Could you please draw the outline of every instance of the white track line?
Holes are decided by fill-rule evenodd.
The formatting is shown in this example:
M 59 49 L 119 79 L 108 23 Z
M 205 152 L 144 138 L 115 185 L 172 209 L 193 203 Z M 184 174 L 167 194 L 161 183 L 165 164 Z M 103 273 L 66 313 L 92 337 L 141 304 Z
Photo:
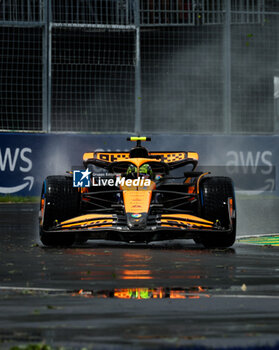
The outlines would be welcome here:
M 0 286 L 0 290 L 7 290 L 24 291 L 34 291 L 51 292 L 62 292 L 66 293 L 70 291 L 69 290 L 63 289 L 59 289 L 45 288 L 27 287 L 20 287 L 4 286 Z
M 279 296 L 260 295 L 249 295 L 245 294 L 241 295 L 242 294 L 236 295 L 220 295 L 216 294 L 218 295 L 211 295 L 211 297 L 216 298 L 242 298 L 259 299 L 279 299 Z
M 269 236 L 271 237 L 275 236 L 279 236 L 279 233 L 271 233 L 269 234 L 258 234 L 252 235 L 240 236 L 236 237 L 236 239 L 237 241 L 242 239 L 253 238 L 265 237 Z

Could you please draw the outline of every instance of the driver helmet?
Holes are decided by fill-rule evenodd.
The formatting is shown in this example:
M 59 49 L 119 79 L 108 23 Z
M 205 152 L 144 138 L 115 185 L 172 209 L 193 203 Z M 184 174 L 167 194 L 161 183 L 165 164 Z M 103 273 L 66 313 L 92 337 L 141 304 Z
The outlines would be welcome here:
M 128 177 L 135 178 L 137 177 L 137 167 L 135 165 L 131 164 L 128 168 L 126 174 Z
M 139 175 L 142 177 L 148 178 L 152 179 L 153 177 L 153 172 L 151 166 L 147 163 L 140 166 L 139 171 Z

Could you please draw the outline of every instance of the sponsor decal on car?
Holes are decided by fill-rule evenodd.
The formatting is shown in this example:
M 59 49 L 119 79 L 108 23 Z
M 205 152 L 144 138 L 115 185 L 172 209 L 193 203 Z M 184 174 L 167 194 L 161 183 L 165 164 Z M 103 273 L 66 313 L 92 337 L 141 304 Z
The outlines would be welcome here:
M 143 214 L 135 213 L 130 215 L 132 216 L 130 217 L 136 218 L 140 218 L 142 215 Z

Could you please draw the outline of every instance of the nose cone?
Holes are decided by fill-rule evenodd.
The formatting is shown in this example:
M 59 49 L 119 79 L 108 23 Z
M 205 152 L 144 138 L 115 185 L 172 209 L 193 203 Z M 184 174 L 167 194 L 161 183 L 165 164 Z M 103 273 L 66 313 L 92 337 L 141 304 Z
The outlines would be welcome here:
M 152 197 L 152 192 L 156 187 L 155 182 L 150 182 L 152 183 L 148 186 L 126 187 L 121 188 L 123 191 L 123 197 L 125 209 L 126 213 L 148 213 Z
M 128 227 L 132 230 L 141 230 L 146 228 L 147 222 L 147 214 L 145 213 L 127 213 L 127 223 Z

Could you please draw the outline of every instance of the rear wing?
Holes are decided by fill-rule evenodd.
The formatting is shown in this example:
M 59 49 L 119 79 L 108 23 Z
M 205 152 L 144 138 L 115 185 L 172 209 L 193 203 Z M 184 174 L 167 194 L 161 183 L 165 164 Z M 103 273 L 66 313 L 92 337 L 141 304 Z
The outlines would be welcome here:
M 97 165 L 98 161 L 99 161 L 105 165 L 109 165 L 110 163 L 117 162 L 130 158 L 130 152 L 87 152 L 89 153 L 84 153 L 83 158 L 84 165 L 92 164 L 92 163 Z M 182 161 L 189 160 L 198 161 L 199 157 L 198 153 L 194 152 L 186 152 L 183 151 L 179 152 L 149 152 L 147 157 L 160 159 L 164 162 L 170 164 Z

